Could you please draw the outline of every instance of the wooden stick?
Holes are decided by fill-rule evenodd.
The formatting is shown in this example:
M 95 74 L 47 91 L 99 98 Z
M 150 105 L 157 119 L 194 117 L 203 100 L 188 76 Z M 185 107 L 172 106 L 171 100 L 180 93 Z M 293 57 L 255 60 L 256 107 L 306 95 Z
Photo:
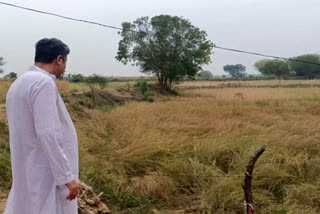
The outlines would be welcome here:
M 250 159 L 248 164 L 247 169 L 245 173 L 244 185 L 242 186 L 244 191 L 245 197 L 245 214 L 254 214 L 253 202 L 252 189 L 252 185 L 253 172 L 254 166 L 257 160 L 260 156 L 265 150 L 266 145 L 264 145 L 260 147 Z

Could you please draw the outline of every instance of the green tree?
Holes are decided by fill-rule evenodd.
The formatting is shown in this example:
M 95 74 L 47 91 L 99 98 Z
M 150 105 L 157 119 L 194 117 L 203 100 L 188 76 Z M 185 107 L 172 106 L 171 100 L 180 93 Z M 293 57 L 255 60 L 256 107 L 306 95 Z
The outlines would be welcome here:
M 92 84 L 98 84 L 102 90 L 103 89 L 106 87 L 108 81 L 106 77 L 100 75 L 94 74 L 87 77 L 87 83 Z
M 86 78 L 86 77 L 81 74 L 69 74 L 67 75 L 63 78 L 71 82 L 77 83 L 81 82 L 85 82 Z
M 226 65 L 223 67 L 224 71 L 228 73 L 234 78 L 241 78 L 245 76 L 246 67 L 241 64 L 237 64 L 233 65 Z
M 1 67 L 5 64 L 4 59 L 3 57 L 0 57 L 0 74 L 4 72 L 2 68 Z
M 290 66 L 292 70 L 296 73 L 296 76 L 309 78 L 313 78 L 320 75 L 320 65 L 311 64 L 300 62 L 296 62 L 290 61 Z M 302 61 L 310 62 L 320 64 L 320 55 L 318 54 L 305 54 L 307 55 L 296 56 L 298 57 L 294 57 L 291 59 Z
M 17 73 L 13 72 L 9 72 L 11 73 L 5 75 L 4 78 L 9 79 L 13 79 L 17 78 Z
M 264 75 L 267 76 L 276 76 L 276 77 L 281 79 L 282 78 L 287 77 L 294 74 L 291 70 L 287 61 L 279 60 L 278 59 L 272 60 L 264 59 L 255 63 L 255 68 Z
M 138 19 L 132 23 L 126 22 L 122 23 L 123 29 L 121 33 L 122 39 L 120 40 L 116 59 L 125 64 L 132 62 L 141 69 L 141 72 L 145 73 L 154 74 L 157 78 L 161 89 L 167 90 L 171 90 L 174 82 L 177 82 L 185 76 L 195 76 L 196 73 L 201 70 L 201 66 L 210 62 L 211 51 L 213 46 L 212 42 L 206 39 L 207 35 L 205 31 L 202 31 L 198 28 L 192 25 L 189 20 L 177 16 L 162 15 L 151 18 L 143 17 Z
M 90 91 L 90 95 L 92 99 L 92 102 L 95 107 L 96 103 L 96 96 L 98 93 L 98 91 L 95 86 L 98 84 L 100 87 L 100 89 L 104 89 L 106 87 L 107 83 L 108 82 L 106 77 L 100 75 L 94 74 L 87 77 L 86 78 L 86 82 L 88 86 Z
M 213 76 L 213 75 L 210 71 L 204 70 L 202 71 L 200 71 L 197 75 L 197 77 L 204 78 L 212 78 Z

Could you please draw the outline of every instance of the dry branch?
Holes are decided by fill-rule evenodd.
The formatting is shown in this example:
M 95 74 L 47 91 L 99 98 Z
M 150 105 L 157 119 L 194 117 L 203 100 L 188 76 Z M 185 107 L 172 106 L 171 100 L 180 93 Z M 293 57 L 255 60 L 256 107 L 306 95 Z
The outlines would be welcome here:
M 254 214 L 253 204 L 252 185 L 253 172 L 255 163 L 265 150 L 265 145 L 264 145 L 257 150 L 253 156 L 251 156 L 250 160 L 245 173 L 245 178 L 243 188 L 245 196 L 245 214 Z

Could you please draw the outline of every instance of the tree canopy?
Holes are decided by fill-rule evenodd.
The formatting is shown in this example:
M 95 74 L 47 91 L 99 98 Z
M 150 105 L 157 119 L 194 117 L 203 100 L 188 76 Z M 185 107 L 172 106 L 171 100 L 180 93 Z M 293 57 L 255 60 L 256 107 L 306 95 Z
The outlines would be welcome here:
M 204 78 L 213 78 L 213 74 L 209 71 L 205 70 L 201 71 L 197 74 L 197 77 Z
M 1 67 L 5 64 L 4 59 L 3 57 L 0 57 L 0 73 L 3 73 L 4 72 L 2 68 Z
M 275 76 L 279 78 L 290 77 L 288 76 L 293 76 L 301 78 L 314 78 L 320 76 L 320 54 L 306 54 L 295 57 L 289 58 L 292 59 L 287 61 L 276 59 L 272 60 L 264 59 L 259 61 L 255 63 L 255 68 L 264 75 L 269 76 Z M 291 61 L 295 59 L 297 61 Z M 302 62 L 295 62 L 300 61 Z
M 17 78 L 17 73 L 13 72 L 11 72 L 7 74 L 4 76 L 4 78 L 9 79 L 13 79 Z
M 289 64 L 292 70 L 295 72 L 296 76 L 300 77 L 313 78 L 320 75 L 320 65 L 310 64 L 309 63 L 297 62 L 290 61 Z M 292 59 L 301 61 L 310 62 L 318 64 L 320 64 L 320 55 L 318 54 L 307 54 L 303 55 L 291 58 Z
M 205 31 L 202 31 L 198 28 L 192 25 L 189 20 L 177 16 L 162 15 L 151 18 L 145 17 L 139 18 L 132 23 L 128 22 L 121 23 L 123 29 L 121 32 L 122 39 L 120 40 L 116 59 L 125 64 L 131 62 L 135 65 L 140 67 L 141 72 L 146 73 L 153 74 L 157 77 L 160 87 L 166 90 L 170 90 L 174 82 L 178 82 L 182 78 L 186 76 L 193 76 L 200 71 L 203 64 L 207 64 L 211 61 L 210 57 L 213 46 L 212 42 L 206 39 L 207 35 Z
M 101 89 L 105 88 L 108 82 L 108 79 L 105 77 L 100 75 L 94 74 L 92 75 L 91 75 L 86 78 L 88 80 L 86 80 L 88 84 L 97 84 L 99 85 Z
M 225 72 L 229 73 L 232 77 L 237 78 L 241 78 L 245 76 L 246 67 L 241 64 L 236 64 L 234 65 L 225 65 L 223 68 Z
M 292 74 L 291 70 L 287 61 L 280 60 L 276 59 L 274 60 L 264 59 L 255 63 L 255 68 L 264 75 L 267 76 L 275 76 L 278 78 L 283 78 L 288 76 Z

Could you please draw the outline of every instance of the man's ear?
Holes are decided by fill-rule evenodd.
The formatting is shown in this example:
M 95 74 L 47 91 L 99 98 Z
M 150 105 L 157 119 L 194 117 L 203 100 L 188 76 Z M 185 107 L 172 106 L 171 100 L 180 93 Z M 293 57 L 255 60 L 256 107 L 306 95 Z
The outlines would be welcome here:
M 60 65 L 64 63 L 64 59 L 62 55 L 59 55 L 56 59 L 58 65 Z

